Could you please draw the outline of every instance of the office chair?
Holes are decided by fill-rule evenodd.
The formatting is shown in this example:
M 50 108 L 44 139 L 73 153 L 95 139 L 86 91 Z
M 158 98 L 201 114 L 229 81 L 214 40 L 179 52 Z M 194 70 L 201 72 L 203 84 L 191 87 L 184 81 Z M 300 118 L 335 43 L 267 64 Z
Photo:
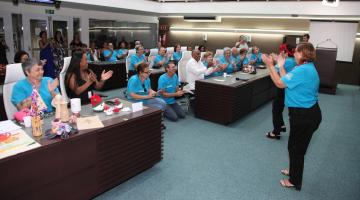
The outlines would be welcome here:
M 6 66 L 6 72 L 5 79 L 3 87 L 3 99 L 5 110 L 7 117 L 8 120 L 13 119 L 14 113 L 18 112 L 17 111 L 17 107 L 12 104 L 11 99 L 13 88 L 16 82 L 25 78 L 27 78 L 26 77 L 22 69 L 22 67 L 21 63 L 17 63 L 15 64 L 10 64 Z
M 127 81 L 130 77 L 129 76 L 129 70 L 130 62 L 131 62 L 130 60 L 132 56 L 136 53 L 135 49 L 132 49 L 128 51 L 128 56 L 126 58 L 126 67 Z
M 66 90 L 65 83 L 65 79 L 66 73 L 68 69 L 71 59 L 71 57 L 65 57 L 64 60 L 64 65 L 61 72 L 60 72 L 59 76 L 59 80 L 61 93 L 65 100 L 68 101 L 69 101 L 69 100 Z
M 187 82 L 186 75 L 186 66 L 188 62 L 192 57 L 191 55 L 191 51 L 184 51 L 183 53 L 182 51 L 182 56 L 178 63 L 178 75 L 179 81 L 182 86 L 185 93 L 184 96 L 184 101 L 179 101 L 180 105 L 185 107 L 185 111 L 188 113 L 190 110 L 190 99 L 191 95 L 189 94 L 193 93 L 191 91 L 186 89 Z

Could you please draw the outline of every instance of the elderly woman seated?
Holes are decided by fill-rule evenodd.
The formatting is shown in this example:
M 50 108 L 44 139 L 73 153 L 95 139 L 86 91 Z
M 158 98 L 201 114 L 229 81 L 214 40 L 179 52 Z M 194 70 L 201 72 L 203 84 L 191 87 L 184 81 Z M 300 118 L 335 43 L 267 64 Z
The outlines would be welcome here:
M 22 63 L 22 68 L 26 77 L 25 79 L 19 81 L 14 85 L 12 94 L 11 101 L 19 110 L 26 108 L 30 108 L 32 100 L 31 96 L 33 89 L 37 90 L 40 96 L 40 100 L 42 100 L 45 105 L 40 109 L 48 112 L 53 112 L 53 107 L 51 106 L 51 102 L 54 96 L 59 93 L 58 88 L 57 88 L 59 84 L 58 79 L 53 80 L 52 78 L 43 76 L 44 72 L 43 63 L 38 61 L 34 59 L 29 59 Z
M 256 66 L 261 65 L 263 64 L 262 60 L 261 56 L 262 58 L 262 54 L 257 46 L 254 46 L 252 49 L 252 55 L 251 53 L 250 63 Z
M 218 61 L 223 72 L 230 73 L 232 73 L 238 70 L 236 66 L 236 62 L 235 58 L 231 56 L 231 49 L 225 46 L 223 56 L 222 55 Z

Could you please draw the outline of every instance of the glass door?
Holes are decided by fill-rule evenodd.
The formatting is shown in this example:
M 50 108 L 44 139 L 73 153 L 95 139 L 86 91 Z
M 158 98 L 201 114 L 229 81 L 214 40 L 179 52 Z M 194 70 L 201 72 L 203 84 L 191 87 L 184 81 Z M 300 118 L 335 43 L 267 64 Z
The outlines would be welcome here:
M 60 32 L 63 39 L 63 47 L 65 51 L 65 56 L 71 55 L 69 54 L 69 45 L 71 42 L 73 38 L 73 31 L 72 29 L 73 25 L 73 21 L 71 17 L 59 16 L 51 16 L 50 20 L 50 24 L 52 32 L 53 37 L 55 38 L 56 37 L 55 33 Z
M 57 31 L 61 33 L 64 42 L 65 54 L 67 57 L 69 44 L 71 42 L 73 34 L 72 28 L 73 26 L 73 22 L 71 17 L 61 16 L 46 15 L 42 15 L 24 14 L 23 20 L 24 30 L 24 46 L 26 51 L 28 51 L 31 56 L 39 60 L 40 55 L 40 51 L 39 44 L 40 37 L 39 35 L 41 31 L 47 31 L 48 40 L 53 40 Z
M 0 56 L 1 64 L 9 63 L 13 63 L 14 53 L 14 48 L 12 34 L 12 30 L 11 17 L 10 13 L 5 12 L 1 12 L 0 15 L 0 35 L 1 49 Z
M 29 53 L 31 57 L 38 59 L 40 59 L 40 49 L 39 45 L 40 35 L 39 35 L 41 31 L 46 31 L 48 38 L 50 38 L 49 35 L 49 21 L 47 16 L 45 15 L 28 15 L 24 14 L 22 20 L 23 20 L 24 32 L 24 46 L 25 50 Z

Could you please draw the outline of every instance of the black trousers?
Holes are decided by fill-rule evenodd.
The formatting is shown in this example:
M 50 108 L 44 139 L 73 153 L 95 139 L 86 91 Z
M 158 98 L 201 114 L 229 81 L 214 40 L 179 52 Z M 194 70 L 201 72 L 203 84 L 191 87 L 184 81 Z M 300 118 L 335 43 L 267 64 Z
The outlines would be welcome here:
M 275 97 L 273 101 L 272 108 L 272 114 L 273 126 L 273 130 L 272 132 L 276 135 L 280 135 L 281 128 L 284 124 L 283 116 L 284 104 L 285 90 L 280 88 L 277 88 Z
M 290 134 L 288 144 L 289 157 L 290 165 L 289 170 L 290 178 L 290 182 L 295 185 L 296 188 L 300 190 L 302 185 L 302 181 L 304 165 L 304 157 L 313 134 L 318 128 L 321 122 L 322 118 L 321 111 L 318 102 L 310 108 L 293 108 L 289 107 L 290 130 Z

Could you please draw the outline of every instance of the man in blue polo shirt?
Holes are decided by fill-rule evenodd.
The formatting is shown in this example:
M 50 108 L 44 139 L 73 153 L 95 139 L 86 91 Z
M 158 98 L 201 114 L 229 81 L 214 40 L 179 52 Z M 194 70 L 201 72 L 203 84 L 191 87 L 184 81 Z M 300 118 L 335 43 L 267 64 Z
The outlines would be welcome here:
M 109 61 L 112 62 L 117 61 L 117 51 L 114 51 L 114 48 L 112 43 L 110 41 L 108 44 L 108 49 L 104 50 L 103 55 L 104 53 L 105 61 Z
M 136 50 L 136 54 L 132 55 L 130 58 L 130 65 L 128 71 L 129 69 L 129 74 L 133 74 L 132 75 L 137 73 L 136 70 L 138 66 L 142 64 L 146 64 L 147 62 L 144 53 L 144 47 L 142 46 L 138 46 L 134 49 Z
M 160 47 L 160 49 L 158 51 L 158 56 L 157 54 L 153 62 L 153 68 L 161 68 L 163 66 L 167 65 L 168 61 L 169 63 L 169 59 L 166 55 L 166 49 L 164 47 Z
M 165 66 L 166 72 L 166 73 L 160 76 L 158 83 L 158 90 L 160 94 L 162 99 L 167 103 L 167 107 L 164 113 L 165 117 L 172 121 L 177 121 L 179 117 L 180 118 L 185 118 L 185 113 L 183 109 L 178 105 L 175 99 L 175 97 L 179 97 L 183 95 L 184 93 L 179 87 L 179 82 L 178 77 L 176 74 L 176 67 L 175 62 L 171 61 Z

